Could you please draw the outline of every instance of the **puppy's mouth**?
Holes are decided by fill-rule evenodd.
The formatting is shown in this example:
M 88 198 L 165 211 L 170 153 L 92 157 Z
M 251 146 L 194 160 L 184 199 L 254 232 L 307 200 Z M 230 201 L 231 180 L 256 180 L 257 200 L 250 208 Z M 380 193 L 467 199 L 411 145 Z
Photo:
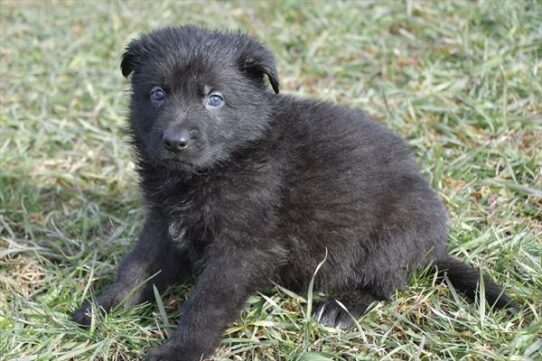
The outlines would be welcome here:
M 184 167 L 188 167 L 193 168 L 198 166 L 198 157 L 189 156 L 185 155 L 171 154 L 167 153 L 161 157 L 160 161 L 166 166 L 172 168 Z
M 206 162 L 205 151 L 196 150 L 192 151 L 187 150 L 184 152 L 177 153 L 164 150 L 161 155 L 159 161 L 165 167 L 170 169 L 191 172 L 196 172 L 200 169 L 205 168 Z
M 156 162 L 169 169 L 193 173 L 198 173 L 209 169 L 226 160 L 227 151 L 225 153 L 221 146 L 205 145 L 199 145 L 182 151 L 174 152 L 168 150 L 164 148 L 156 149 L 154 153 L 157 157 Z

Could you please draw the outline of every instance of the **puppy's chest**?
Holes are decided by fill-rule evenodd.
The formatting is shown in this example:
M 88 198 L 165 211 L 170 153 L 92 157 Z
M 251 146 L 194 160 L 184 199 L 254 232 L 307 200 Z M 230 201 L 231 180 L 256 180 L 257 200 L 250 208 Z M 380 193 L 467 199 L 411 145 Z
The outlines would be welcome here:
M 169 234 L 172 240 L 181 248 L 201 246 L 205 245 L 212 241 L 211 236 L 214 233 L 212 217 L 206 209 L 205 203 L 200 199 L 188 199 L 183 199 L 178 202 L 171 202 L 164 206 L 169 219 Z
M 217 218 L 220 213 L 220 206 L 217 200 L 217 194 L 204 187 L 197 187 L 180 187 L 177 189 L 170 189 L 170 197 L 164 202 L 160 206 L 164 212 L 168 216 L 169 224 L 169 235 L 179 248 L 190 250 L 197 251 L 205 248 L 213 239 L 214 235 L 218 232 L 217 225 Z
M 161 209 L 167 215 L 169 222 L 169 233 L 173 241 L 181 248 L 190 250 L 203 249 L 222 234 L 235 229 L 239 222 L 264 213 L 266 209 L 270 207 L 268 200 L 275 191 L 276 185 L 272 182 L 276 177 L 269 176 L 270 166 L 249 167 L 238 163 L 236 168 L 230 167 L 227 172 L 199 177 L 194 177 L 187 181 L 164 183 L 152 197 L 153 204 Z M 260 207 L 265 208 L 261 212 Z

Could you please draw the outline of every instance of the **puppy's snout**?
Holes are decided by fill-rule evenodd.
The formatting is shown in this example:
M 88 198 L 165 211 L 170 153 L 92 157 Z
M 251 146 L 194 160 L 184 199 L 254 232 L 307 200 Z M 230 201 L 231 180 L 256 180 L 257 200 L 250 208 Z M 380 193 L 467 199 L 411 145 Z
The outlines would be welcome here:
M 177 152 L 182 151 L 188 148 L 193 141 L 190 133 L 187 129 L 183 129 L 175 131 L 169 129 L 164 131 L 162 138 L 164 146 L 167 150 Z

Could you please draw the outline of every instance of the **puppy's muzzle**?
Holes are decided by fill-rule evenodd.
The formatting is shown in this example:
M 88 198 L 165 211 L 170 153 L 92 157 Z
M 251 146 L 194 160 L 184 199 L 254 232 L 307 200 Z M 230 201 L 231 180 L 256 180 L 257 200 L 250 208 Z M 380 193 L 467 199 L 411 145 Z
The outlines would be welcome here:
M 168 151 L 176 152 L 180 152 L 185 150 L 189 148 L 195 141 L 194 137 L 188 129 L 184 129 L 174 130 L 168 129 L 163 132 L 162 139 L 163 143 L 165 147 Z

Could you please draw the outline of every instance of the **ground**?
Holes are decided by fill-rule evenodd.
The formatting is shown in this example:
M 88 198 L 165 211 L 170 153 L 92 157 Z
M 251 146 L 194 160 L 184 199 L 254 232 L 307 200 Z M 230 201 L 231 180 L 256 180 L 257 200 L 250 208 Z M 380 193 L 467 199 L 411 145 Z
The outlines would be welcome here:
M 500 283 L 523 306 L 516 313 L 495 312 L 482 300 L 470 303 L 445 284 L 438 284 L 430 273 L 419 272 L 411 277 L 410 288 L 397 293 L 391 302 L 376 305 L 353 330 L 341 331 L 319 327 L 307 316 L 313 295 L 309 292 L 297 295 L 277 287 L 270 295 L 254 294 L 239 320 L 229 326 L 214 360 L 537 360 L 542 359 L 542 4 L 538 1 L 362 1 L 190 2 L 0 1 L 0 360 L 135 360 L 164 339 L 171 330 L 190 286 L 179 286 L 156 298 L 160 302 L 117 311 L 96 320 L 88 330 L 73 323 L 70 313 L 87 297 L 94 295 L 114 277 L 114 268 L 141 227 L 142 203 L 124 128 L 128 87 L 118 68 L 124 44 L 141 32 L 164 25 L 194 23 L 213 27 L 242 29 L 266 43 L 276 55 L 283 91 L 363 108 L 407 139 L 424 174 L 438 191 L 450 212 L 450 248 L 457 257 L 477 266 Z

